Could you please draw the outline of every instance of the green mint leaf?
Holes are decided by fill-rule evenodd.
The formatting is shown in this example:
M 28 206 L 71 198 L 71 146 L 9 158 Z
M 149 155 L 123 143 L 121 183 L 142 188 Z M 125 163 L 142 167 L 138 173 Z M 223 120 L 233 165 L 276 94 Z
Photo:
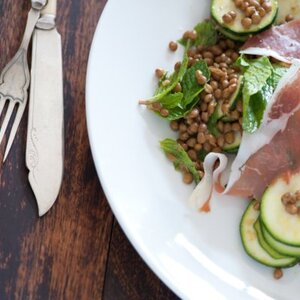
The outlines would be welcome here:
M 175 169 L 182 167 L 186 168 L 193 176 L 196 183 L 197 184 L 199 183 L 201 178 L 200 177 L 194 165 L 194 164 L 186 152 L 183 148 L 181 148 L 183 147 L 174 140 L 170 139 L 166 139 L 160 142 L 161 149 L 167 154 L 171 154 L 174 158 L 173 162 Z
M 221 109 L 222 103 L 218 103 L 213 113 L 209 118 L 207 125 L 207 127 L 210 133 L 217 137 L 221 134 L 220 133 L 217 127 L 217 122 L 218 122 L 220 118 L 220 114 L 219 112 Z
M 157 90 L 154 96 L 150 99 L 149 100 L 154 102 L 158 101 L 168 94 L 174 89 L 177 84 L 177 83 L 181 81 L 188 67 L 188 56 L 187 52 L 190 46 L 189 47 L 190 43 L 188 40 L 188 44 L 185 50 L 183 59 L 179 70 L 173 73 L 168 79 L 170 80 L 170 84 L 164 87 L 161 83 Z
M 278 64 L 273 64 L 273 85 L 274 89 L 276 88 L 280 80 L 285 74 L 289 68 Z
M 204 162 L 205 158 L 208 153 L 206 150 L 202 149 L 197 153 L 197 154 L 200 161 Z
M 251 62 L 248 60 L 244 54 L 241 54 L 234 64 L 237 67 L 242 68 L 240 69 L 244 70 L 249 67 Z
M 202 45 L 204 46 L 208 46 L 215 45 L 217 41 L 218 37 L 218 33 L 217 32 L 216 27 L 211 20 L 206 20 L 196 25 L 194 28 L 196 30 L 197 34 L 197 38 L 195 42 L 194 41 L 194 46 Z
M 257 59 L 249 60 L 242 57 L 239 62 L 244 68 L 244 84 L 242 92 L 243 94 L 243 128 L 247 133 L 252 133 L 259 127 L 264 111 L 267 102 L 270 98 L 270 83 L 266 83 L 273 73 L 273 68 L 268 58 L 263 56 Z
M 200 60 L 187 70 L 183 78 L 181 83 L 184 95 L 183 104 L 184 108 L 185 107 L 191 103 L 195 97 L 197 97 L 202 90 L 203 90 L 203 86 L 198 84 L 195 74 L 196 70 L 200 70 L 205 77 L 206 77 L 208 81 L 210 78 L 210 72 L 206 63 L 204 60 Z
M 169 94 L 160 99 L 159 101 L 162 105 L 165 108 L 171 110 L 169 109 L 175 108 L 181 105 L 182 100 L 184 95 L 182 95 L 184 94 L 180 92 L 178 93 Z
M 266 106 L 268 102 L 271 98 L 273 94 L 274 90 L 271 80 L 268 79 L 267 83 L 263 86 L 261 90 L 255 94 L 251 96 L 250 96 L 248 104 L 246 113 L 247 118 L 247 122 L 244 126 L 248 129 L 248 132 L 253 132 L 258 129 L 261 123 Z
M 199 69 L 208 80 L 210 79 L 210 72 L 207 65 L 205 61 L 201 60 L 189 68 L 186 72 L 183 77 L 181 82 L 182 88 L 182 93 L 170 93 L 161 98 L 157 102 L 161 103 L 164 108 L 168 109 L 169 115 L 163 118 L 170 120 L 175 120 L 183 117 L 188 114 L 199 101 L 199 93 L 204 89 L 204 85 L 199 85 L 196 78 L 195 73 Z
M 205 21 L 198 23 L 194 28 L 194 29 L 197 33 L 197 39 L 194 41 L 192 41 L 190 46 L 200 46 L 198 45 L 208 46 L 215 45 L 217 41 L 218 37 L 218 33 L 214 24 L 211 20 L 205 20 Z M 182 38 L 178 40 L 178 44 L 179 43 L 184 46 L 187 46 L 187 40 Z

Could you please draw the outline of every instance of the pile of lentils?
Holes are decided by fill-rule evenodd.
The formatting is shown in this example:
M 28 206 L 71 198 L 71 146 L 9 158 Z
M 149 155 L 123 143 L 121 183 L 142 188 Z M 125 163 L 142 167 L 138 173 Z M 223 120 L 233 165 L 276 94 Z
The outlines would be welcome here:
M 282 195 L 281 199 L 282 203 L 285 207 L 286 212 L 287 212 L 292 215 L 296 215 L 297 213 L 300 217 L 300 190 L 299 190 L 294 193 L 292 193 L 288 192 Z
M 235 140 L 235 133 L 238 132 L 242 133 L 242 102 L 240 98 L 235 108 L 230 110 L 229 102 L 230 98 L 236 90 L 239 76 L 239 69 L 233 65 L 239 56 L 239 45 L 235 42 L 220 35 L 216 44 L 208 47 L 202 46 L 192 47 L 188 50 L 189 64 L 189 68 L 201 59 L 205 60 L 211 72 L 211 79 L 208 81 L 199 70 L 195 72 L 195 76 L 199 85 L 204 85 L 204 89 L 199 98 L 199 102 L 187 116 L 181 119 L 171 121 L 170 126 L 172 130 L 178 132 L 178 137 L 177 141 L 189 155 L 199 173 L 200 179 L 204 176 L 203 169 L 203 164 L 199 156 L 200 151 L 206 154 L 210 152 L 222 153 L 224 144 L 232 144 Z M 230 117 L 231 122 L 227 123 L 220 121 L 216 124 L 220 135 L 217 137 L 210 133 L 207 127 L 208 120 L 215 110 L 219 103 L 224 114 Z M 149 108 L 160 113 L 162 117 L 167 117 L 170 112 L 157 102 L 152 104 Z M 183 181 L 187 184 L 193 183 L 193 175 L 183 170 Z M 198 34 L 194 31 L 186 31 L 183 36 L 184 39 L 196 39 Z M 158 78 L 162 79 L 166 73 L 163 69 L 156 69 L 155 73 Z M 172 41 L 168 44 L 171 51 L 176 51 L 178 46 L 177 43 Z M 174 92 L 180 92 L 182 88 L 179 82 L 174 89 Z M 161 81 L 164 86 L 170 85 L 170 81 L 168 79 Z M 177 62 L 174 67 L 175 71 L 180 68 L 181 62 Z
M 256 25 L 260 24 L 263 19 L 272 9 L 272 5 L 270 0 L 233 0 L 235 7 L 241 11 L 243 15 L 241 22 L 242 26 L 246 29 L 249 29 L 252 25 Z M 236 21 L 235 20 L 237 15 L 236 11 L 233 10 L 228 12 L 222 16 L 223 22 L 226 24 L 230 24 Z

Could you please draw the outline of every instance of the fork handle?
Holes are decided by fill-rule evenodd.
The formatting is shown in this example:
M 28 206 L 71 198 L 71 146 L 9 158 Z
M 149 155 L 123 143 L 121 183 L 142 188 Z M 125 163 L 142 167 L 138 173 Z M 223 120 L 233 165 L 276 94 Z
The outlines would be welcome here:
M 57 4 L 57 0 L 48 0 L 47 4 L 44 8 L 41 13 L 43 15 L 51 15 L 56 16 Z

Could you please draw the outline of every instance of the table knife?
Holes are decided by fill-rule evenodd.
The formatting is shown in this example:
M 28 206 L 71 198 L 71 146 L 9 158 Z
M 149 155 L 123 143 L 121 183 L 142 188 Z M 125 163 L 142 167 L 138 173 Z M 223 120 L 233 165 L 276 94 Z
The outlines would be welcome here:
M 60 35 L 57 31 L 55 23 L 56 11 L 56 0 L 48 0 L 48 3 L 41 13 L 41 17 L 38 22 L 33 36 L 32 53 L 31 85 L 30 92 L 28 124 L 26 154 L 26 164 L 29 171 L 28 179 L 36 198 L 40 217 L 42 216 L 52 207 L 58 196 L 62 181 L 63 173 L 64 140 L 63 119 L 63 89 L 62 58 L 61 39 Z

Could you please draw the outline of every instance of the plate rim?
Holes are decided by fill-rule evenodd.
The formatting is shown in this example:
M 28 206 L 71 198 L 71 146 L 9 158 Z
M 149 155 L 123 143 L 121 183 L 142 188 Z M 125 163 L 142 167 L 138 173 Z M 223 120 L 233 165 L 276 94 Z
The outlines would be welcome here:
M 140 244 L 137 240 L 133 231 L 129 227 L 125 219 L 120 212 L 114 202 L 110 200 L 111 197 L 109 192 L 109 188 L 105 184 L 103 179 L 103 175 L 99 163 L 96 158 L 95 151 L 94 140 L 91 133 L 91 101 L 87 100 L 90 98 L 90 87 L 91 66 L 95 51 L 95 47 L 94 46 L 97 36 L 101 36 L 101 26 L 105 21 L 107 17 L 107 12 L 111 6 L 112 0 L 108 0 L 105 5 L 100 16 L 93 36 L 88 59 L 87 71 L 86 75 L 85 94 L 85 103 L 86 117 L 88 137 L 91 151 L 97 174 L 108 204 L 124 233 L 138 254 L 154 274 L 156 276 L 174 293 L 180 298 L 184 299 L 187 295 L 183 294 L 181 290 L 170 280 L 164 269 L 157 264 L 149 253 L 145 253 Z

